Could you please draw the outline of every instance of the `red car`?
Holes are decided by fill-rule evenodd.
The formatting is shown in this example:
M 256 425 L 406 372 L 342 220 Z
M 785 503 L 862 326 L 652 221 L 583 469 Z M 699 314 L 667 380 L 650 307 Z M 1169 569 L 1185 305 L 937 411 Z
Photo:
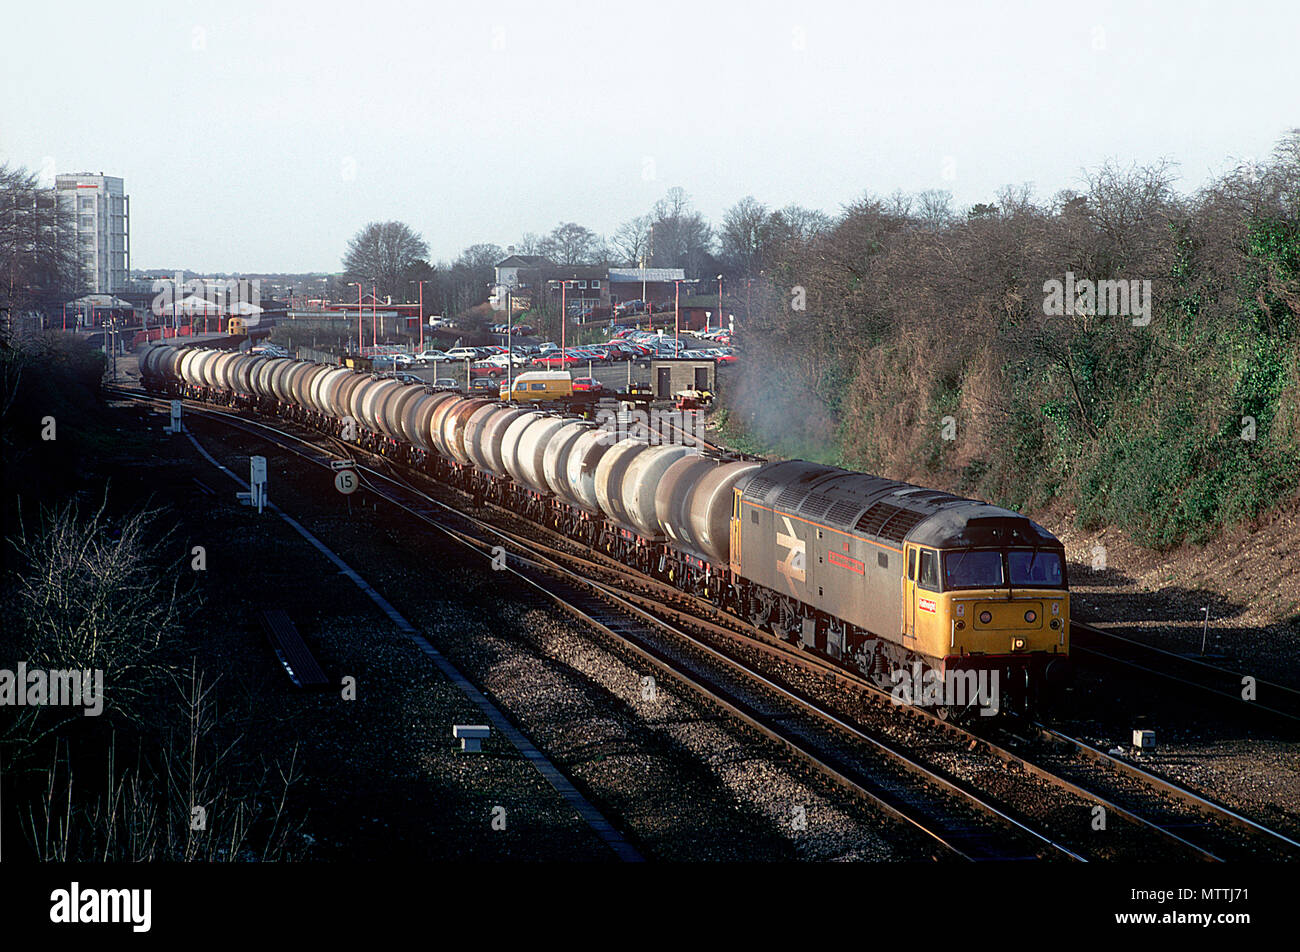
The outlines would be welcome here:
M 583 359 L 570 352 L 565 354 L 553 353 L 535 358 L 531 363 L 535 366 L 551 369 L 564 369 L 573 364 L 581 363 Z
M 605 390 L 602 384 L 594 378 L 588 377 L 573 378 L 572 385 L 573 391 L 582 391 L 597 392 Z

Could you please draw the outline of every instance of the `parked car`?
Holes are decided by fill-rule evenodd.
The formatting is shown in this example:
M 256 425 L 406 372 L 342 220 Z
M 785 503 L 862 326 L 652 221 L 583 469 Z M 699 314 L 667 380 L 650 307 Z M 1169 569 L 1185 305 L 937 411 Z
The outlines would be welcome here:
M 453 359 L 462 361 L 467 359 L 472 360 L 478 359 L 478 352 L 476 348 L 464 347 L 458 347 L 447 350 L 447 356 Z
M 485 376 L 470 380 L 470 392 L 477 392 L 486 391 L 495 393 L 498 392 L 501 385 L 496 377 L 490 376 Z
M 434 349 L 432 350 L 427 350 L 415 355 L 414 360 L 418 363 L 427 364 L 445 361 L 452 359 L 448 357 L 447 353 L 441 350 Z
M 599 392 L 604 390 L 603 384 L 594 378 L 590 377 L 579 377 L 572 380 L 572 389 L 575 391 L 582 391 Z
M 630 360 L 636 355 L 636 351 L 628 344 L 620 342 L 610 342 L 604 349 L 607 360 L 615 361 Z
M 557 351 L 541 355 L 533 359 L 532 365 L 548 369 L 557 368 L 566 368 L 571 365 L 586 361 L 585 359 L 576 355 L 571 351 L 562 354 Z
M 436 378 L 433 384 L 434 388 L 445 389 L 453 389 L 458 390 L 460 386 L 459 382 L 454 378 L 447 378 Z
M 395 379 L 405 384 L 424 384 L 423 379 L 416 375 L 405 371 L 395 371 L 377 374 L 378 377 L 388 379 Z

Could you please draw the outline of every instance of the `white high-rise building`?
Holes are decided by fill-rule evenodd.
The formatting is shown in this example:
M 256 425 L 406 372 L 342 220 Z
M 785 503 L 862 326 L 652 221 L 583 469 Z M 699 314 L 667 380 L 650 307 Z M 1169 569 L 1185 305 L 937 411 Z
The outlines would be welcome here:
M 111 294 L 127 288 L 130 274 L 129 197 L 124 192 L 123 179 L 94 173 L 56 174 L 55 185 L 57 195 L 75 223 L 77 253 L 83 264 L 92 293 Z

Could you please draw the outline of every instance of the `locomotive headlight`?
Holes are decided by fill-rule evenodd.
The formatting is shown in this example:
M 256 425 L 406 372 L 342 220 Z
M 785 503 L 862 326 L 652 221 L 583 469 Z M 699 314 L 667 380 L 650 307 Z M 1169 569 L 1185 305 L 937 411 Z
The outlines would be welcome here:
M 1032 624 L 1037 621 L 1037 616 L 1036 612 L 1032 610 L 1027 610 L 1024 615 L 1024 619 L 1027 623 Z
M 980 612 L 979 618 L 980 622 L 984 624 L 988 624 L 992 622 L 992 617 L 991 612 L 987 611 Z
M 956 629 L 960 630 L 964 629 L 965 625 L 964 620 L 958 619 L 955 623 Z
M 1053 618 L 1049 624 L 1052 629 L 1055 630 L 1059 629 L 1061 627 L 1061 623 L 1059 618 Z
M 1026 645 L 1025 639 L 1021 638 L 1012 638 L 1012 647 L 1013 651 L 1017 651 L 1024 650 Z

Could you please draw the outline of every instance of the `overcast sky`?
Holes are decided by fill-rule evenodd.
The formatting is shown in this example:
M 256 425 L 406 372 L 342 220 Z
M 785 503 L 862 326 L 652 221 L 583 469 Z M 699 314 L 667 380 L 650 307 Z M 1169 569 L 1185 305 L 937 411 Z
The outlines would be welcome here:
M 370 220 L 403 219 L 424 236 L 436 261 L 483 240 L 503 245 L 572 219 L 605 235 L 679 184 L 713 222 L 746 193 L 774 207 L 794 202 L 834 212 L 865 194 L 947 188 L 960 206 L 991 199 L 1002 184 L 1032 182 L 1041 197 L 1078 184 L 1082 170 L 1111 159 L 1145 164 L 1163 157 L 1179 162 L 1181 189 L 1191 190 L 1240 159 L 1265 157 L 1286 129 L 1300 125 L 1300 2 L 1029 3 L 887 2 L 491 3 L 244 3 L 29 3 L 6 15 L 0 70 L 0 159 L 43 172 L 96 171 L 121 176 L 132 199 L 132 266 L 224 271 L 336 271 L 349 236 Z

